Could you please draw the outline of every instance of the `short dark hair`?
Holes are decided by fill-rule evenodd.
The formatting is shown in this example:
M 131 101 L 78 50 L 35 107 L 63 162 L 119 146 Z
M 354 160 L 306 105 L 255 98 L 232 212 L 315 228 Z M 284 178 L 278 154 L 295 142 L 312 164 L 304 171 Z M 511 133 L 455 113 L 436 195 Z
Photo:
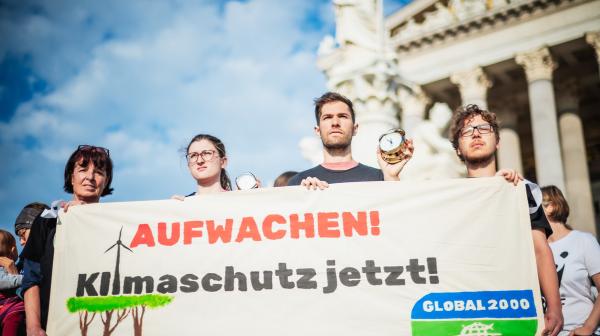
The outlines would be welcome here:
M 492 126 L 497 142 L 500 142 L 499 127 L 495 113 L 479 108 L 479 106 L 475 104 L 470 104 L 463 107 L 463 106 L 456 109 L 450 124 L 449 133 L 449 137 L 454 149 L 458 150 L 460 134 L 464 126 L 464 121 L 479 115 Z M 463 157 L 459 154 L 459 158 L 464 161 Z
M 107 184 L 100 196 L 104 196 L 112 194 L 113 190 L 111 187 L 113 167 L 112 161 L 109 155 L 109 151 L 106 148 L 89 145 L 80 145 L 71 155 L 67 162 L 64 172 L 64 191 L 73 194 L 72 176 L 76 164 L 81 160 L 81 167 L 87 167 L 92 162 L 96 168 L 104 170 L 106 174 Z
M 346 97 L 338 93 L 334 92 L 327 92 L 318 98 L 314 99 L 315 109 L 315 114 L 316 120 L 318 125 L 320 121 L 320 117 L 322 113 L 322 108 L 325 104 L 335 102 L 341 102 L 346 104 L 350 110 L 352 122 L 355 122 L 355 114 L 352 101 Z
M 543 196 L 543 206 L 550 202 L 553 206 L 553 211 L 546 216 L 551 220 L 558 222 L 566 225 L 568 217 L 570 213 L 570 208 L 560 189 L 554 185 L 550 185 L 541 188 Z M 568 225 L 567 228 L 572 229 Z
M 275 179 L 273 187 L 283 187 L 287 186 L 290 179 L 294 176 L 298 174 L 298 172 L 294 171 L 286 171 L 280 175 Z

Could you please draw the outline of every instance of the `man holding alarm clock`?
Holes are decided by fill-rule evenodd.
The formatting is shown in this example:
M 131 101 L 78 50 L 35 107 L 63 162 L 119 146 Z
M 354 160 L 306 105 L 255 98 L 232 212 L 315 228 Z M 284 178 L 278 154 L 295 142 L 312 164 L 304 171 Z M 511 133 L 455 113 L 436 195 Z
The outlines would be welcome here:
M 391 163 L 384 160 L 380 148 L 377 152 L 380 169 L 373 168 L 362 164 L 353 159 L 351 146 L 352 138 L 357 133 L 358 125 L 355 120 L 355 115 L 352 102 L 347 98 L 340 94 L 332 92 L 328 92 L 315 100 L 315 115 L 317 123 L 315 131 L 322 141 L 324 158 L 323 163 L 305 171 L 299 173 L 290 179 L 288 186 L 301 185 L 309 189 L 326 189 L 330 183 L 360 182 L 369 181 L 399 181 L 399 175 L 402 169 L 412 156 L 414 149 L 411 140 L 404 140 L 402 134 L 402 159 L 397 162 Z M 393 146 L 397 140 L 397 136 L 391 136 L 382 140 L 385 145 Z

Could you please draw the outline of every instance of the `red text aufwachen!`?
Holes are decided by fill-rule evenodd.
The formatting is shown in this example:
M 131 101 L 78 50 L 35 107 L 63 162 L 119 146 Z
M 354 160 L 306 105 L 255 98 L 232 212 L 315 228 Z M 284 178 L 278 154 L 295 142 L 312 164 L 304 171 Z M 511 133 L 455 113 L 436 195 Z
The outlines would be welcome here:
M 210 244 L 253 241 L 288 239 L 333 238 L 360 236 L 378 236 L 380 232 L 379 211 L 357 211 L 355 212 L 326 212 L 280 215 L 282 214 L 270 214 L 263 217 L 248 216 L 235 219 L 230 217 L 220 221 L 210 219 L 202 220 L 191 220 L 179 222 L 161 222 L 154 224 L 139 224 L 130 245 L 131 249 L 141 246 L 149 247 L 158 246 L 188 245 L 200 240 L 205 240 Z

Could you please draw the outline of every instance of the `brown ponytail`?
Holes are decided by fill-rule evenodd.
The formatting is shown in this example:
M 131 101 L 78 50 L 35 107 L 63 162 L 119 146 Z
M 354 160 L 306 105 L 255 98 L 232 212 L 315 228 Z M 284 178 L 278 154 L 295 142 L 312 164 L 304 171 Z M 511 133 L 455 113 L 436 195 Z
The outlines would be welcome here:
M 221 187 L 226 190 L 230 191 L 232 190 L 231 181 L 225 169 L 223 168 L 222 167 L 221 172 L 220 179 Z

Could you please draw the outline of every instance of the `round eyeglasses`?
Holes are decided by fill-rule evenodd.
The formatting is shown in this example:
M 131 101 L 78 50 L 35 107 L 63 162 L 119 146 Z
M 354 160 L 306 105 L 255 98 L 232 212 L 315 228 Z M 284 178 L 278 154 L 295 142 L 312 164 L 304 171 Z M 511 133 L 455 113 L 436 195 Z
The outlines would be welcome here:
M 199 158 L 206 162 L 210 161 L 215 158 L 215 154 L 218 152 L 215 150 L 205 150 L 199 153 L 197 152 L 193 152 L 186 154 L 186 159 L 189 164 L 193 163 L 197 163 Z
M 473 135 L 474 131 L 476 130 L 481 134 L 487 134 L 492 132 L 493 128 L 491 125 L 486 123 L 487 124 L 473 125 L 469 126 L 462 129 L 460 133 L 462 137 L 465 137 Z
M 77 150 L 80 151 L 94 151 L 104 153 L 108 156 L 110 156 L 110 153 L 108 149 L 103 147 L 96 146 L 90 145 L 79 145 Z

